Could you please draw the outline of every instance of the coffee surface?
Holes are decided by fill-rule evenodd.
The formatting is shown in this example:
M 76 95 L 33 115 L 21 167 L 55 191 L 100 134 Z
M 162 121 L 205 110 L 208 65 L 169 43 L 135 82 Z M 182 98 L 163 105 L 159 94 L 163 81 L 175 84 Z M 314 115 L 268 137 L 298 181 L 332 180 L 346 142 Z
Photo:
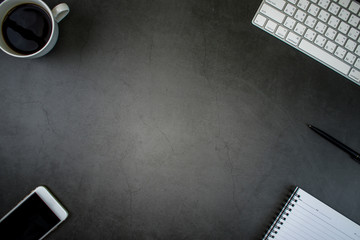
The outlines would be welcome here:
M 51 34 L 52 28 L 51 19 L 47 12 L 37 5 L 33 4 L 22 4 L 15 7 L 9 11 L 2 24 L 2 32 L 4 39 L 10 48 L 19 53 L 27 55 L 34 53 L 38 51 L 45 46 L 49 39 Z

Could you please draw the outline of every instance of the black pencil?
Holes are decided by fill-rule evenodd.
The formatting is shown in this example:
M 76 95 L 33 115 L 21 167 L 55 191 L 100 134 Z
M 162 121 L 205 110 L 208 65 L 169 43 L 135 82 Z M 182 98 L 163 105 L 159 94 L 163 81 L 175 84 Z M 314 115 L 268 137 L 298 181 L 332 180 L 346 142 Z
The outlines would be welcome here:
M 333 144 L 341 149 L 345 152 L 349 154 L 351 157 L 352 158 L 360 163 L 360 154 L 344 144 L 339 141 L 333 137 L 321 130 L 313 126 L 314 125 L 307 124 L 309 128 Z

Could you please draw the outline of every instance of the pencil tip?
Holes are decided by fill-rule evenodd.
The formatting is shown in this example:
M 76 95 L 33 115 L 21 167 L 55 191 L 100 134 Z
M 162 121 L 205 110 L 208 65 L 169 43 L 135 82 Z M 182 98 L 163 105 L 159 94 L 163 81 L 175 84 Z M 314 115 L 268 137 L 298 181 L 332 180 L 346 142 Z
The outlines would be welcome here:
M 313 126 L 310 124 L 305 124 L 310 128 Z

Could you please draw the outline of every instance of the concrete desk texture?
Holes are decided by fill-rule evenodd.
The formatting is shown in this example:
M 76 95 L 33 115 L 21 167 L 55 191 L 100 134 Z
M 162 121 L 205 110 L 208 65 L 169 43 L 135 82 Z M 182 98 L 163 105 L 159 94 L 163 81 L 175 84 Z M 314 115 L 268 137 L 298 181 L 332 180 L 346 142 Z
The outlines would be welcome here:
M 46 239 L 260 239 L 290 187 L 297 185 L 355 222 L 360 223 L 360 166 L 347 155 L 309 130 L 305 123 L 313 124 L 355 149 L 360 151 L 360 88 L 331 70 L 253 26 L 251 21 L 261 1 L 240 0 L 236 1 L 163 1 L 67 0 L 71 12 L 60 24 L 58 42 L 51 52 L 38 59 L 18 59 L 0 52 L 0 216 L 4 215 L 28 193 L 39 185 L 47 185 L 69 211 L 70 217 Z M 44 0 L 51 8 L 60 1 Z

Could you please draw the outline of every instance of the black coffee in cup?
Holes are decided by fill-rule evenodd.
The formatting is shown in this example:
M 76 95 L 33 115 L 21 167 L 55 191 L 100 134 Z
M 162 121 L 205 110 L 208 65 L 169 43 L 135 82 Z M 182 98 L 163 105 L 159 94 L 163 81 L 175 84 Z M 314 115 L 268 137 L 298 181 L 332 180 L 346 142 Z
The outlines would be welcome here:
M 10 10 L 8 14 L 5 17 L 2 23 L 2 29 L 1 29 L 3 37 L 7 45 L 13 50 L 21 54 L 29 55 L 38 51 L 44 47 L 50 38 L 52 30 L 52 24 L 51 19 L 47 12 L 39 6 L 34 4 L 22 4 L 17 6 Z

